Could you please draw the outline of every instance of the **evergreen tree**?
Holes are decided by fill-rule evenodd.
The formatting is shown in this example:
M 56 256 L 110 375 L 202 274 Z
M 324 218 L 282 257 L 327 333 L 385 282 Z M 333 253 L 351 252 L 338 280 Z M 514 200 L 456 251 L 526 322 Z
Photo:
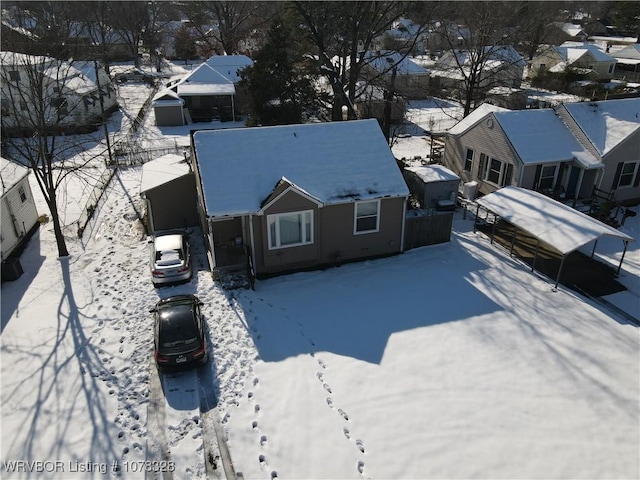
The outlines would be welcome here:
M 243 71 L 241 84 L 248 92 L 250 98 L 249 107 L 249 125 L 271 125 L 301 123 L 304 117 L 316 114 L 321 100 L 313 87 L 313 83 L 307 58 L 301 54 L 302 50 L 294 48 L 299 44 L 292 36 L 291 30 L 288 25 L 280 20 L 275 20 L 268 31 L 265 44 L 255 55 L 254 64 Z

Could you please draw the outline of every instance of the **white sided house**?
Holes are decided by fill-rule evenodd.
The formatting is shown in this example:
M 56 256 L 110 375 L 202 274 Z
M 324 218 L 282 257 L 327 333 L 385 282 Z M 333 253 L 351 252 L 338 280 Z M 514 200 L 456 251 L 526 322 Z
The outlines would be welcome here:
M 43 56 L 36 56 L 4 51 L 0 55 L 0 66 L 2 117 L 2 127 L 6 134 L 29 135 L 33 129 L 43 127 L 62 132 L 89 131 L 95 130 L 102 121 L 104 116 L 117 107 L 117 99 L 109 78 L 102 68 L 96 69 L 93 63 L 71 63 Z
M 28 178 L 30 171 L 25 167 L 0 157 L 0 182 L 1 194 L 0 198 L 1 208 L 1 258 L 3 262 L 9 258 L 28 238 L 30 234 L 38 225 L 38 215 Z

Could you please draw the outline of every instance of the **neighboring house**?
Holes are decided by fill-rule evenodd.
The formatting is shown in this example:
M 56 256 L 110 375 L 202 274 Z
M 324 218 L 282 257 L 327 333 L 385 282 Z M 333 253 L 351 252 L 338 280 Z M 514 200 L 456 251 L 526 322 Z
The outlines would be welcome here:
M 388 48 L 401 52 L 405 52 L 409 51 L 412 55 L 424 55 L 426 52 L 426 47 L 428 39 L 428 29 L 416 24 L 412 20 L 402 17 L 394 21 L 390 29 L 386 31 L 379 37 L 374 40 L 374 45 L 381 50 Z
M 552 109 L 509 111 L 484 105 L 451 129 L 447 135 L 443 162 L 460 175 L 464 182 L 478 181 L 478 191 L 484 195 L 505 186 L 512 185 L 542 192 L 557 198 L 587 199 L 593 197 L 595 187 L 619 202 L 632 202 L 640 199 L 639 176 L 640 154 L 640 99 L 626 99 L 586 103 L 564 104 Z
M 616 59 L 615 74 L 615 78 L 622 79 L 629 81 L 636 82 L 640 81 L 640 43 L 635 43 L 635 44 L 627 46 L 611 54 Z
M 595 185 L 598 189 L 611 195 L 615 201 L 623 203 L 632 203 L 640 201 L 640 98 L 630 98 L 595 102 L 569 103 L 556 107 L 556 112 L 571 131 L 597 160 L 605 166 Z
M 593 44 L 567 42 L 559 46 L 544 46 L 531 61 L 530 70 L 532 74 L 541 74 L 545 72 L 562 73 L 569 70 L 582 75 L 587 79 L 602 82 L 608 81 L 612 79 L 616 63 L 616 59 Z
M 3 262 L 9 258 L 14 251 L 18 251 L 20 246 L 28 239 L 30 235 L 38 226 L 38 214 L 29 182 L 30 169 L 0 157 L 0 181 L 1 193 L 0 197 L 1 209 L 1 230 L 0 234 L 1 242 L 1 258 Z
M 432 77 L 437 77 L 441 88 L 464 88 L 465 80 L 471 77 L 471 68 L 477 69 L 479 78 L 477 84 L 480 89 L 489 89 L 496 86 L 501 86 L 515 88 L 520 88 L 526 63 L 521 55 L 511 46 L 487 46 L 482 49 L 479 60 L 477 52 L 472 52 L 468 50 L 448 50 L 435 63 L 432 73 Z
M 140 192 L 146 203 L 148 231 L 153 232 L 187 227 L 200 224 L 197 209 L 197 198 L 194 175 L 187 160 L 183 156 L 175 154 L 168 154 L 143 164 Z
M 153 107 L 156 114 L 156 121 L 158 126 L 179 125 L 180 115 L 176 114 L 179 103 L 178 99 L 183 100 L 186 111 L 182 121 L 187 123 L 198 122 L 209 122 L 216 118 L 222 121 L 233 121 L 243 110 L 246 103 L 246 95 L 238 85 L 240 78 L 240 71 L 253 63 L 251 59 L 243 55 L 232 55 L 228 56 L 217 56 L 211 57 L 178 82 L 171 85 L 166 89 L 174 93 L 164 90 L 154 97 Z
M 384 120 L 385 101 L 384 96 L 385 93 L 383 88 L 362 82 L 359 82 L 356 88 L 357 96 L 354 102 L 354 108 L 360 119 L 371 118 L 376 118 L 381 124 Z M 396 123 L 402 123 L 405 113 L 407 101 L 402 97 L 398 95 L 394 95 L 391 101 L 390 118 L 391 122 Z
M 393 71 L 395 70 L 394 88 L 395 92 L 409 99 L 422 99 L 427 97 L 428 93 L 430 72 L 407 57 L 397 52 L 388 50 L 384 51 L 367 51 L 362 59 L 363 65 L 360 72 L 360 76 L 364 79 L 371 81 L 379 86 L 385 86 L 390 85 L 393 77 Z
M 544 192 L 550 195 L 585 198 L 590 197 L 599 174 L 605 166 L 574 137 L 553 109 L 511 111 L 485 105 L 471 114 L 448 132 L 445 143 L 444 164 L 460 175 L 463 182 L 478 182 L 478 193 L 488 194 L 502 187 L 511 185 Z
M 5 134 L 31 134 L 32 126 L 39 125 L 40 120 L 33 117 L 35 112 L 40 112 L 40 108 L 34 108 L 34 103 L 44 102 L 44 121 L 49 128 L 67 132 L 93 130 L 103 121 L 103 115 L 112 112 L 117 106 L 117 100 L 108 75 L 99 67 L 97 74 L 93 64 L 82 63 L 74 64 L 43 56 L 33 56 L 10 52 L 0 52 L 2 119 L 2 126 Z
M 258 277 L 332 265 L 367 258 L 396 254 L 402 252 L 406 203 L 409 191 L 376 119 L 352 121 L 264 127 L 194 131 L 191 135 L 192 155 L 196 173 L 200 207 L 211 267 L 215 273 L 237 265 L 244 267 L 248 256 Z
M 587 41 L 588 35 L 582 27 L 578 24 L 562 22 L 554 22 L 549 27 L 545 35 L 545 42 L 552 45 L 559 45 L 567 41 L 582 42 Z

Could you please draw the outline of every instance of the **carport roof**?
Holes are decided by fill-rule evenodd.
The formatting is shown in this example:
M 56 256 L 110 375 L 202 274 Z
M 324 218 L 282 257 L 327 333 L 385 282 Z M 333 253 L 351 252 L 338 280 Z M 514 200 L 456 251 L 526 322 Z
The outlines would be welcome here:
M 605 236 L 617 237 L 625 241 L 634 241 L 634 238 L 585 214 L 535 191 L 510 186 L 502 188 L 493 193 L 477 199 L 477 203 L 517 227 L 527 232 L 566 255 L 591 242 Z

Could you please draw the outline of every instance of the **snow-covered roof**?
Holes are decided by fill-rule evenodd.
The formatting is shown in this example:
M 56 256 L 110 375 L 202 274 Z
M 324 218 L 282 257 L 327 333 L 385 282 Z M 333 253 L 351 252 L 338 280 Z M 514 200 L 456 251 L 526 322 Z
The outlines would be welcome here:
M 0 157 L 0 195 L 4 195 L 8 190 L 29 174 L 30 170 L 28 168 L 4 158 Z
M 407 167 L 406 170 L 415 173 L 424 183 L 428 183 L 446 181 L 460 180 L 459 176 L 449 169 L 441 165 L 426 165 L 424 166 Z
M 232 81 L 224 75 L 211 67 L 206 62 L 200 65 L 188 75 L 171 88 L 176 88 L 179 96 L 214 95 L 231 95 L 235 94 L 235 87 Z
M 392 196 L 407 196 L 409 191 L 376 119 L 341 122 L 197 131 L 192 137 L 202 184 L 207 215 L 214 216 L 253 214 L 260 210 L 262 202 L 269 196 L 283 177 L 303 191 L 324 204 L 336 204 Z
M 412 61 L 410 58 L 406 57 L 395 51 L 367 51 L 363 59 L 363 62 L 379 72 L 385 73 L 390 72 L 393 67 L 397 65 L 397 73 L 401 75 L 425 75 L 429 73 L 429 71 L 420 65 Z
M 489 114 L 493 112 L 504 112 L 509 111 L 508 109 L 487 103 L 483 103 L 466 117 L 448 130 L 449 134 L 457 135 L 466 131 L 466 130 L 480 121 Z
M 611 55 L 619 60 L 618 61 L 623 59 L 632 60 L 640 60 L 640 44 L 636 43 L 636 44 L 629 45 L 619 50 Z
M 159 92 L 153 97 L 152 102 L 152 106 L 161 106 L 178 105 L 182 105 L 186 102 L 174 91 L 169 88 L 165 88 Z
M 564 255 L 570 253 L 587 244 L 604 236 L 616 237 L 628 241 L 635 241 L 632 237 L 583 213 L 532 190 L 509 186 L 477 199 L 476 202 L 515 226 L 531 234 L 542 241 L 552 246 Z
M 605 155 L 627 138 L 640 129 L 640 99 L 635 98 L 619 99 L 594 102 L 567 103 L 563 106 L 597 150 L 601 156 Z M 640 153 L 640 144 L 635 151 Z
M 183 156 L 175 154 L 167 154 L 144 164 L 142 168 L 142 173 L 140 189 L 141 193 L 145 192 L 188 174 L 190 170 L 189 166 Z
M 555 113 L 552 109 L 534 109 L 528 110 L 497 112 L 493 114 L 518 156 L 524 164 L 538 164 L 577 160 L 582 164 L 594 168 L 602 166 L 597 159 L 586 150 Z
M 573 37 L 577 37 L 579 35 L 586 35 L 586 34 L 580 25 L 570 23 L 560 22 L 553 22 L 557 27 L 569 35 Z
M 238 83 L 240 80 L 239 71 L 245 68 L 245 67 L 253 65 L 253 60 L 245 55 L 215 55 L 206 60 L 206 64 L 234 83 Z
M 561 45 L 554 48 L 567 63 L 572 64 L 588 52 L 593 56 L 596 61 L 601 62 L 615 62 L 615 59 L 597 46 L 593 44 L 574 42 L 566 42 Z

